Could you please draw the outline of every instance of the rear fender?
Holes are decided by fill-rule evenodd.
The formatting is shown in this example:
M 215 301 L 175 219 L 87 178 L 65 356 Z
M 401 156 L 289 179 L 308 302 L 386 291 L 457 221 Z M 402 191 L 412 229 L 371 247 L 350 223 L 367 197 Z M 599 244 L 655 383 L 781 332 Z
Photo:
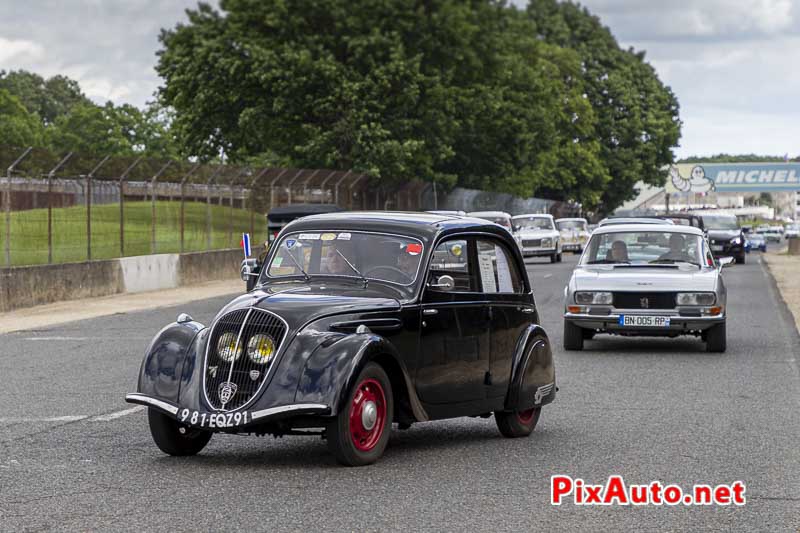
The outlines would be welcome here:
M 509 388 L 506 399 L 505 406 L 506 410 L 512 411 L 523 410 L 544 405 L 553 401 L 556 393 L 554 363 L 549 338 L 541 326 L 532 323 L 520 336 L 516 345 Z
M 379 362 L 389 376 L 396 396 L 408 401 L 408 410 L 415 421 L 429 420 L 427 415 L 419 400 L 407 370 L 393 345 L 383 337 L 370 333 L 343 335 L 321 344 L 307 361 L 302 375 L 299 380 L 295 398 L 295 403 L 313 403 L 331 406 L 331 414 L 335 415 L 346 406 L 348 395 L 363 368 L 371 361 Z M 400 411 L 404 406 L 397 406 Z

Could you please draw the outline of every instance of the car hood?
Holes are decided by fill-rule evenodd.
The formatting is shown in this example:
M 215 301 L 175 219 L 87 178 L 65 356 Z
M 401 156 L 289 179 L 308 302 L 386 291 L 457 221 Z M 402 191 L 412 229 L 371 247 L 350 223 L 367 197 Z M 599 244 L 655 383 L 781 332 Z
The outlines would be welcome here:
M 689 292 L 694 291 L 714 291 L 716 287 L 717 271 L 712 269 L 699 270 L 694 266 L 680 267 L 633 267 L 593 266 L 591 267 L 577 267 L 573 274 L 573 279 L 575 290 L 619 291 L 640 291 L 644 292 L 675 291 Z
M 741 235 L 741 230 L 708 230 L 708 236 L 710 239 L 723 240 L 728 240 L 732 239 Z
M 399 311 L 401 307 L 400 300 L 386 296 L 386 290 L 364 288 L 352 283 L 348 285 L 336 284 L 281 284 L 254 290 L 233 300 L 219 312 L 218 317 L 237 309 L 246 308 L 251 306 L 270 311 L 282 317 L 289 325 L 290 329 L 298 329 L 310 321 L 330 315 L 362 311 Z

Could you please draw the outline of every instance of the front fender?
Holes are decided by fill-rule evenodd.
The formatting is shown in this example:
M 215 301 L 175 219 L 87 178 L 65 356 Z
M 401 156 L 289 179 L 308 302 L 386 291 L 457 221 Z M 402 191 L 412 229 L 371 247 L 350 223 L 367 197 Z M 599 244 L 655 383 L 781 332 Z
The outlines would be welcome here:
M 395 391 L 395 398 L 398 392 L 406 394 L 414 418 L 419 421 L 429 419 L 417 396 L 408 372 L 394 346 L 386 338 L 370 333 L 343 335 L 332 342 L 321 343 L 308 360 L 299 381 L 295 397 L 295 403 L 317 403 L 331 406 L 331 414 L 335 415 L 345 406 L 348 395 L 363 368 L 374 359 L 383 366 L 390 378 L 394 389 L 403 388 Z
M 178 401 L 182 377 L 184 373 L 184 364 L 187 358 L 187 354 L 194 343 L 197 336 L 205 327 L 202 323 L 190 321 L 181 323 L 171 323 L 161 330 L 153 339 L 147 349 L 141 366 L 138 383 L 138 392 L 150 396 L 163 399 L 174 403 Z
M 506 399 L 505 408 L 510 411 L 527 409 L 544 405 L 553 401 L 556 395 L 554 362 L 548 336 L 541 326 L 532 323 L 519 338 L 516 346 L 509 389 Z

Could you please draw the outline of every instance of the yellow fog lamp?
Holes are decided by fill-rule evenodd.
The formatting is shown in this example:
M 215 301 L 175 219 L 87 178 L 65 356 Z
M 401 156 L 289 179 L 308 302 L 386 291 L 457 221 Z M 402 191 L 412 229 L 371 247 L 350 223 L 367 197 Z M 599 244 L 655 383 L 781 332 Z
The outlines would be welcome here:
M 232 362 L 238 359 L 241 355 L 242 351 L 242 347 L 237 345 L 238 337 L 236 333 L 231 332 L 227 332 L 221 335 L 217 344 L 217 353 L 220 359 L 226 362 Z
M 264 334 L 258 334 L 251 337 L 248 343 L 247 350 L 248 356 L 253 363 L 258 364 L 264 364 L 268 363 L 275 353 L 275 344 L 273 339 L 271 336 Z

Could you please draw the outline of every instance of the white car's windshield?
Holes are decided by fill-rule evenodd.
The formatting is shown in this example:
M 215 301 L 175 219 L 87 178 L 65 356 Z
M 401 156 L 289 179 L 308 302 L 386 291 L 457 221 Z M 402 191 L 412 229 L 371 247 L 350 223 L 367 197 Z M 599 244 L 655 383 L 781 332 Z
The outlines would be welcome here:
M 539 230 L 543 229 L 550 230 L 554 229 L 552 220 L 548 218 L 524 218 L 520 219 L 513 219 L 513 224 L 516 230 Z
M 307 277 L 324 276 L 354 277 L 361 279 L 371 279 L 409 285 L 416 279 L 423 250 L 423 244 L 416 239 L 400 236 L 347 231 L 321 231 L 288 234 L 281 238 L 267 270 L 267 275 L 272 278 L 299 276 Z
M 702 240 L 700 236 L 675 232 L 645 231 L 631 231 L 596 234 L 592 237 L 588 245 L 587 253 L 582 257 L 582 264 L 655 264 L 688 263 L 698 266 L 702 264 L 703 251 Z
M 559 230 L 571 230 L 586 231 L 587 227 L 587 223 L 583 221 L 577 220 L 566 220 L 562 221 L 559 221 L 556 223 Z

